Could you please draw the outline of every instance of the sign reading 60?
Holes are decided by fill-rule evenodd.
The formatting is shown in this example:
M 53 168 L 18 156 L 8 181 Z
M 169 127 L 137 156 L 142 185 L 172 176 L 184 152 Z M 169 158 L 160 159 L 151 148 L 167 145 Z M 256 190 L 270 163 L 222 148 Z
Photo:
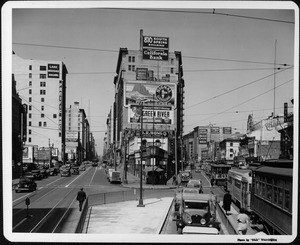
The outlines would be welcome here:
M 153 40 L 152 37 L 148 36 L 144 36 L 144 42 L 147 43 L 152 43 Z

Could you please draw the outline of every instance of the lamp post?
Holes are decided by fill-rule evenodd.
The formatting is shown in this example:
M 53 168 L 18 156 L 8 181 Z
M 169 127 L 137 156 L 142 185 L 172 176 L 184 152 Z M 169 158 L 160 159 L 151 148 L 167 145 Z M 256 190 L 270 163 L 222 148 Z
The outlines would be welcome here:
M 143 131 L 143 103 L 144 102 L 140 101 L 141 115 L 140 113 L 141 130 L 140 134 L 141 138 L 140 155 L 140 194 L 139 205 L 138 203 L 137 207 L 145 207 L 145 205 L 143 203 L 143 198 L 142 181 L 142 175 L 143 169 L 142 171 L 143 149 Z

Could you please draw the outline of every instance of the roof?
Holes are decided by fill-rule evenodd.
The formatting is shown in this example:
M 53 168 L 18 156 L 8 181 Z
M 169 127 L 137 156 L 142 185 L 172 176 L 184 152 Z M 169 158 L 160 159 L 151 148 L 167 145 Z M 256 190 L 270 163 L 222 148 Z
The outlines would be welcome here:
M 278 167 L 262 166 L 263 167 L 259 167 L 255 170 L 253 171 L 256 173 L 262 173 L 276 175 L 290 177 L 292 177 L 293 173 L 293 169 L 291 168 Z

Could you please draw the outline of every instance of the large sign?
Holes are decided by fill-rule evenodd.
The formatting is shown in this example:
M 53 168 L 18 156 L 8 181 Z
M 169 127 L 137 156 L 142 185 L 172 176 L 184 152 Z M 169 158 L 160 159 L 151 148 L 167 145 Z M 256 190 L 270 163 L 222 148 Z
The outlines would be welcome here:
M 198 140 L 199 144 L 207 144 L 207 128 L 203 128 L 199 127 L 198 129 L 198 133 L 199 137 L 198 135 Z
M 223 127 L 223 134 L 232 134 L 232 128 L 230 127 Z
M 60 76 L 59 71 L 60 67 L 59 69 L 60 65 L 58 64 L 50 64 L 49 62 L 48 67 L 48 78 L 59 78 Z
M 168 60 L 169 46 L 169 38 L 165 37 L 144 36 L 143 36 L 143 59 L 152 60 L 162 60 L 166 61 Z
M 220 128 L 218 127 L 211 127 L 211 134 L 219 134 L 220 132 Z
M 66 134 L 66 142 L 77 142 L 78 140 L 78 133 L 77 131 L 73 132 L 71 131 L 67 131 Z
M 142 100 L 144 106 L 161 106 L 176 107 L 176 87 L 175 83 L 162 82 L 158 82 L 152 83 L 154 82 L 138 81 L 127 81 L 124 86 L 125 86 L 124 91 L 125 94 L 124 99 L 125 99 L 124 104 L 125 106 L 132 105 L 139 105 Z
M 174 124 L 174 111 L 170 109 L 166 110 L 167 109 L 160 109 L 156 107 L 152 108 L 148 106 L 144 107 L 142 112 L 143 116 L 143 123 L 165 124 Z M 131 106 L 128 111 L 128 122 L 133 123 L 140 123 L 141 121 L 141 108 L 138 106 Z

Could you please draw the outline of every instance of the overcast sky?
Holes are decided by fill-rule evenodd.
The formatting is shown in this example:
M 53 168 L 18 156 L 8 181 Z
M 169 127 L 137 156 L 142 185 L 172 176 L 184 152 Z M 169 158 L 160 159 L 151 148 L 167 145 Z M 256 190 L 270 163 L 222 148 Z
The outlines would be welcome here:
M 290 101 L 294 96 L 294 79 L 295 12 L 290 9 L 268 10 L 250 9 L 233 9 L 233 5 L 219 5 L 203 6 L 199 3 L 196 7 L 185 9 L 189 4 L 184 3 L 175 5 L 173 9 L 154 11 L 135 4 L 143 9 L 125 9 L 120 5 L 120 9 L 86 8 L 68 9 L 12 9 L 12 48 L 17 55 L 25 59 L 52 60 L 63 61 L 67 68 L 67 107 L 75 101 L 78 101 L 89 117 L 91 128 L 96 139 L 98 153 L 102 154 L 103 140 L 107 115 L 114 100 L 114 91 L 113 80 L 116 68 L 119 48 L 127 48 L 131 50 L 138 50 L 140 29 L 143 29 L 144 35 L 169 37 L 169 52 L 181 51 L 183 59 L 183 68 L 185 84 L 185 133 L 189 132 L 195 127 L 212 123 L 218 126 L 231 126 L 241 133 L 245 133 L 248 115 L 252 113 L 256 122 L 272 114 L 274 103 L 274 81 L 276 86 L 275 101 L 276 114 L 283 114 L 283 103 L 288 102 L 291 107 Z M 274 76 L 274 63 L 276 59 L 276 66 L 276 75 Z M 269 2 L 266 8 L 271 8 L 273 3 Z M 160 7 L 156 1 L 152 7 Z M 74 5 L 64 5 L 64 7 L 74 7 Z M 257 3 L 256 8 L 261 7 Z

